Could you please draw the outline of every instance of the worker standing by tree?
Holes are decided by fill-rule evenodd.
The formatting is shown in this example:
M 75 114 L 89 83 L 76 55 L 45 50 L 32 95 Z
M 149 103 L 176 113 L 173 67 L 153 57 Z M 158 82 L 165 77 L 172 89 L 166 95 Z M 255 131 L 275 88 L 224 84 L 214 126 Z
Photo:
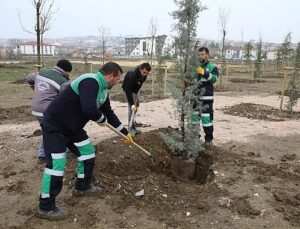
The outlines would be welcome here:
M 77 177 L 75 183 L 74 195 L 96 195 L 101 192 L 101 188 L 91 184 L 95 158 L 95 149 L 87 134 L 83 128 L 90 119 L 99 124 L 107 121 L 118 130 L 127 136 L 126 143 L 132 143 L 133 139 L 111 108 L 108 92 L 120 79 L 122 72 L 121 66 L 113 62 L 107 62 L 96 74 L 90 73 L 82 75 L 76 79 L 61 93 L 59 97 L 50 104 L 45 112 L 42 127 L 46 158 L 47 162 L 42 181 L 40 200 L 37 217 L 53 220 L 65 219 L 68 215 L 66 211 L 56 206 L 55 199 L 62 189 L 62 184 L 66 161 L 66 150 L 67 146 L 78 158 L 77 172 Z
M 198 87 L 198 91 L 197 96 L 199 101 L 202 105 L 202 110 L 197 109 L 198 107 L 194 105 L 194 110 L 191 116 L 192 123 L 196 123 L 202 121 L 202 124 L 205 135 L 205 145 L 211 145 L 213 140 L 213 130 L 214 132 L 213 124 L 213 120 L 214 112 L 213 108 L 214 96 L 214 88 L 213 84 L 217 81 L 219 75 L 217 67 L 209 61 L 209 51 L 207 47 L 201 47 L 198 49 L 198 53 L 200 64 L 196 69 L 196 75 Z
M 128 71 L 125 76 L 122 86 L 128 105 L 128 125 L 129 127 L 130 120 L 133 112 L 137 112 L 138 106 L 139 108 L 139 92 L 143 84 L 146 80 L 148 75 L 151 70 L 151 65 L 148 63 L 144 63 Z M 131 128 L 137 135 L 141 131 L 137 131 L 135 126 L 134 124 Z
M 72 70 L 72 64 L 68 60 L 62 59 L 57 62 L 55 67 L 51 70 L 43 70 L 38 73 L 33 73 L 29 74 L 26 78 L 28 84 L 32 86 L 34 90 L 34 95 L 32 101 L 32 113 L 39 123 L 41 124 L 43 120 L 43 113 L 52 101 L 57 97 L 64 86 L 61 85 L 65 84 L 69 80 L 69 76 Z M 46 162 L 43 141 L 42 137 L 40 143 L 38 150 L 38 163 L 41 164 Z

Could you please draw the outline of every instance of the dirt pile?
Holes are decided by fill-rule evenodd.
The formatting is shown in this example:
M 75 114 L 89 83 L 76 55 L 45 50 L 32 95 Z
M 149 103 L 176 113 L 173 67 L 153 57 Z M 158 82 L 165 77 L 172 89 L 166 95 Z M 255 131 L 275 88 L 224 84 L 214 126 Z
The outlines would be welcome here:
M 289 113 L 285 111 L 280 111 L 280 110 L 270 106 L 258 104 L 250 103 L 243 103 L 223 108 L 224 113 L 227 114 L 235 116 L 245 117 L 245 118 L 262 120 L 271 121 L 283 121 L 287 119 L 300 119 L 300 112 L 297 112 Z
M 263 80 L 258 80 L 248 79 L 234 78 L 230 78 L 229 81 L 233 83 L 238 83 L 251 84 L 260 83 L 264 83 L 267 81 Z
M 124 145 L 119 139 L 115 138 L 104 141 L 96 145 L 97 153 L 96 162 L 94 173 L 94 183 L 100 183 L 104 190 L 103 197 L 107 204 L 111 205 L 113 211 L 119 214 L 125 214 L 125 212 L 133 207 L 141 211 L 147 211 L 150 218 L 163 222 L 172 227 L 186 227 L 190 222 L 180 220 L 182 217 L 190 214 L 195 215 L 202 215 L 208 212 L 213 206 L 219 206 L 219 200 L 224 196 L 230 196 L 227 190 L 221 189 L 213 179 L 213 173 L 211 169 L 212 161 L 217 160 L 222 165 L 235 160 L 235 156 L 225 155 L 223 151 L 215 147 L 212 147 L 201 154 L 202 156 L 197 158 L 196 163 L 187 162 L 178 157 L 172 156 L 170 151 L 161 138 L 159 133 L 173 131 L 170 129 L 162 129 L 149 132 L 137 137 L 136 141 L 155 155 L 156 164 L 153 166 L 149 158 L 135 148 Z M 260 214 L 260 211 L 252 208 L 249 202 L 246 198 L 233 197 L 229 209 L 242 215 L 254 217 Z M 74 157 L 68 165 L 69 174 L 64 182 L 71 185 L 75 175 L 76 161 Z M 64 201 L 67 205 L 76 206 L 79 204 L 71 198 L 65 198 Z M 93 214 L 88 213 L 89 224 L 94 221 L 89 221 Z M 85 205 L 80 207 L 85 209 Z M 205 185 L 197 185 L 201 183 Z

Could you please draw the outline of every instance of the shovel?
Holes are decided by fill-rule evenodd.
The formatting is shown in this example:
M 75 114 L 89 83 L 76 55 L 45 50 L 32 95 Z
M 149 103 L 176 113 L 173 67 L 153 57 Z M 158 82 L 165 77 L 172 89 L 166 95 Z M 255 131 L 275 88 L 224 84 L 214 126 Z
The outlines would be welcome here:
M 153 165 L 155 165 L 154 161 L 154 157 L 153 154 L 148 151 L 135 142 L 134 143 L 134 140 L 132 144 L 146 154 L 150 158 Z M 121 137 L 121 138 L 126 139 L 128 138 L 124 135 L 124 134 L 120 132 L 115 128 L 108 123 L 106 121 L 105 126 L 107 127 Z
M 128 128 L 130 133 L 133 137 L 136 135 L 136 129 L 134 128 L 132 128 L 134 120 L 135 120 L 136 115 L 137 111 L 133 112 L 132 113 L 129 124 Z

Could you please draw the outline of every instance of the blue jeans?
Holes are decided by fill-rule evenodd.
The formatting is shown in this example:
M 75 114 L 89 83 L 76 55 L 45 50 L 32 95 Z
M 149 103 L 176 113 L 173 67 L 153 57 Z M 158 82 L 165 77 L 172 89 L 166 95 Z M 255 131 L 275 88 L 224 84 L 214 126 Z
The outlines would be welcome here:
M 131 105 L 129 103 L 125 92 L 124 91 L 124 95 L 127 102 L 128 108 L 128 126 L 129 126 L 132 114 L 132 112 Z M 138 106 L 139 102 L 139 94 L 133 93 L 132 92 L 132 96 L 135 104 Z
M 45 157 L 44 145 L 43 140 L 43 136 L 41 136 L 41 138 L 38 150 L 38 157 Z M 41 125 L 43 121 L 43 117 L 37 116 L 35 116 L 40 125 Z

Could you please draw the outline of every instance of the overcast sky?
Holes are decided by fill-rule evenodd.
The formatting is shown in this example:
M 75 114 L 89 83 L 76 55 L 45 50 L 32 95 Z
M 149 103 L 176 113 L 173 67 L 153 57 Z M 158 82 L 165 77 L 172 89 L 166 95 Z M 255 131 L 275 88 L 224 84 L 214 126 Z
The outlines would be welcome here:
M 171 34 L 173 20 L 168 13 L 176 8 L 172 0 L 61 0 L 56 0 L 56 8 L 60 8 L 55 15 L 52 24 L 52 29 L 45 35 L 50 38 L 83 35 L 98 35 L 97 27 L 103 25 L 109 27 L 112 35 L 148 35 L 149 20 L 153 17 L 157 19 L 159 28 L 158 29 L 158 34 Z M 300 42 L 300 0 L 285 0 L 285 1 L 273 0 L 203 0 L 203 2 L 209 9 L 200 14 L 198 26 L 198 36 L 209 39 L 220 39 L 220 34 L 218 24 L 219 7 L 224 7 L 232 9 L 228 24 L 228 39 L 233 40 L 242 40 L 242 30 L 244 37 L 244 41 L 251 39 L 257 40 L 260 33 L 264 41 L 275 42 L 281 42 L 283 38 L 288 32 L 292 32 L 292 38 L 293 42 Z M 34 9 L 30 0 L 0 0 L 0 38 L 29 38 L 34 36 L 22 31 L 18 18 L 18 12 L 20 12 L 25 26 L 32 29 L 34 18 Z

